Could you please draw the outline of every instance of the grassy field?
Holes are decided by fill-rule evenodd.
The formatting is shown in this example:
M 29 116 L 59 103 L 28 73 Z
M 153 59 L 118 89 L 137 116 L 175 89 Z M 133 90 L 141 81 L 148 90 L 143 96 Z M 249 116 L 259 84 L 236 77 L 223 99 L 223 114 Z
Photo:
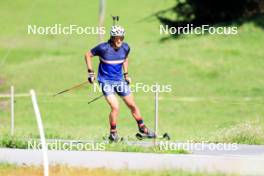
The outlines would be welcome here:
M 175 171 L 171 170 L 159 171 L 134 171 L 122 170 L 118 171 L 101 168 L 97 169 L 74 168 L 73 167 L 63 166 L 62 166 L 54 166 L 50 168 L 50 175 L 53 176 L 125 176 L 173 176 L 221 176 L 225 174 L 223 174 L 218 173 L 214 174 L 210 174 L 203 172 L 198 173 L 194 173 L 182 171 L 175 170 Z M 20 167 L 15 165 L 1 164 L 0 167 L 0 174 L 2 175 L 13 176 L 36 176 L 43 175 L 42 170 L 43 172 L 43 169 L 39 167 L 32 167 L 26 166 Z
M 264 111 L 263 107 L 264 99 L 264 51 L 261 43 L 264 39 L 264 33 L 262 29 L 255 26 L 249 22 L 242 25 L 239 29 L 239 34 L 234 36 L 213 35 L 197 36 L 187 36 L 160 42 L 164 36 L 159 34 L 159 21 L 154 17 L 142 20 L 156 12 L 174 6 L 175 0 L 160 1 L 156 0 L 152 1 L 144 0 L 140 1 L 140 5 L 132 0 L 121 1 L 111 0 L 107 2 L 106 15 L 106 26 L 108 30 L 111 25 L 110 14 L 117 14 L 121 16 L 121 23 L 126 29 L 126 40 L 131 47 L 129 72 L 135 82 L 141 82 L 147 84 L 172 84 L 172 93 L 160 93 L 159 126 L 160 133 L 169 132 L 173 140 L 182 141 L 190 140 L 199 141 L 204 140 L 222 142 L 230 142 L 264 144 Z M 56 24 L 68 25 L 73 24 L 84 26 L 96 26 L 98 18 L 98 1 L 93 0 L 76 2 L 66 0 L 62 2 L 37 0 L 33 2 L 26 0 L 7 0 L 0 2 L 0 34 L 0 93 L 8 93 L 10 85 L 15 85 L 15 93 L 27 93 L 33 87 L 36 91 L 46 133 L 47 138 L 82 139 L 100 139 L 108 133 L 108 118 L 109 108 L 103 99 L 88 105 L 87 102 L 101 93 L 92 93 L 92 87 L 87 85 L 70 93 L 54 98 L 50 95 L 84 81 L 87 75 L 83 56 L 85 52 L 97 44 L 97 35 L 27 35 L 27 24 L 33 24 L 45 26 Z M 39 136 L 30 97 L 16 98 L 15 109 L 15 133 L 17 137 L 34 137 Z M 152 127 L 154 116 L 154 97 L 152 93 L 139 92 L 134 94 L 143 116 L 147 125 Z M 131 115 L 121 102 L 121 110 L 118 125 L 120 136 L 132 136 L 137 132 L 137 127 Z M 0 137 L 4 136 L 10 132 L 9 98 L 0 98 Z M 94 69 L 98 64 L 98 59 L 94 58 Z M 174 14 L 166 14 L 170 17 Z

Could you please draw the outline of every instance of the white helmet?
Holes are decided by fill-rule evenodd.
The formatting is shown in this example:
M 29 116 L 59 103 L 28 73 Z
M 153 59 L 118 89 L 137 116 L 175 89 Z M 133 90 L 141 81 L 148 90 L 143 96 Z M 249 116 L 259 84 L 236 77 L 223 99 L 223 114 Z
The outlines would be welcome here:
M 125 31 L 124 28 L 118 25 L 113 26 L 111 27 L 110 36 L 124 36 L 125 35 Z

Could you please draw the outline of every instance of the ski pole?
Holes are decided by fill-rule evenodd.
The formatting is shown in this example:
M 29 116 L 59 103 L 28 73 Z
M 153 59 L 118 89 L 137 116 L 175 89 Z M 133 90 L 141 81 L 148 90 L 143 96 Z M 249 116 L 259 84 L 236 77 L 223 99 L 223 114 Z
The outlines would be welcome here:
M 88 104 L 89 104 L 99 99 L 104 96 L 103 94 L 95 98 L 88 102 Z
M 62 94 L 69 91 L 80 87 L 88 83 L 88 81 L 86 81 L 82 83 L 74 86 L 65 90 L 62 91 L 58 93 L 53 95 L 54 97 L 58 95 Z

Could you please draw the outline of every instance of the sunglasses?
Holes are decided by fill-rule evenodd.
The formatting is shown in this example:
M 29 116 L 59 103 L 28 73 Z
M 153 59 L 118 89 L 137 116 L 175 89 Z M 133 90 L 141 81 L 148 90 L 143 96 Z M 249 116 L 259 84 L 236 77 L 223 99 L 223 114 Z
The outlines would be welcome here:
M 121 41 L 125 40 L 124 39 L 124 36 L 113 36 L 111 37 L 112 41 L 122 40 Z

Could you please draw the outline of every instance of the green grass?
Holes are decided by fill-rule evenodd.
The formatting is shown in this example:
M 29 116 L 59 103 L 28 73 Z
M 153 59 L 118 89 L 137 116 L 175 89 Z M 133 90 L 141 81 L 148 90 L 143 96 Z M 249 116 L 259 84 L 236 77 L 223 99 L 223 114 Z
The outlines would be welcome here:
M 126 142 L 126 140 L 118 142 L 119 143 L 109 143 L 108 141 L 104 140 L 100 140 L 92 142 L 82 142 L 79 147 L 77 144 L 79 143 L 75 143 L 71 144 L 68 142 L 57 139 L 56 141 L 54 140 L 47 140 L 46 142 L 49 150 L 56 150 L 87 151 L 108 151 L 131 152 L 151 153 L 170 154 L 189 154 L 189 152 L 183 149 L 167 150 L 163 149 L 158 145 L 154 146 L 153 142 L 153 146 L 149 146 L 131 145 Z M 0 138 L 0 147 L 4 148 L 8 148 L 31 149 L 40 149 L 41 145 L 40 140 L 31 138 L 32 139 L 25 139 L 18 137 L 13 136 L 13 137 L 7 134 Z M 150 143 L 153 140 L 149 140 Z
M 202 36 L 188 36 L 159 42 L 164 37 L 159 34 L 159 21 L 153 17 L 148 20 L 140 20 L 160 10 L 165 9 L 174 5 L 175 0 L 161 1 L 153 1 L 143 0 L 140 5 L 131 0 L 119 2 L 112 0 L 107 2 L 106 17 L 106 26 L 108 30 L 111 25 L 110 14 L 117 14 L 121 16 L 121 23 L 126 29 L 127 33 L 126 40 L 131 47 L 129 72 L 135 82 L 168 84 L 172 84 L 172 93 L 160 93 L 159 126 L 160 133 L 169 132 L 173 140 L 193 140 L 197 141 L 206 140 L 258 144 L 264 144 L 264 138 L 250 139 L 256 132 L 254 128 L 250 128 L 246 133 L 250 137 L 235 137 L 222 132 L 234 128 L 242 132 L 235 135 L 240 136 L 243 132 L 242 128 L 237 128 L 240 124 L 256 122 L 259 130 L 257 134 L 262 134 L 264 127 L 264 83 L 263 79 L 264 75 L 264 51 L 261 43 L 264 39 L 264 33 L 262 29 L 256 27 L 250 22 L 246 23 L 239 28 L 239 34 L 235 36 L 208 35 Z M 87 85 L 70 93 L 54 98 L 51 95 L 85 80 L 87 75 L 83 57 L 85 52 L 97 44 L 97 36 L 93 35 L 89 36 L 66 36 L 62 35 L 54 36 L 35 36 L 26 34 L 27 24 L 50 25 L 57 23 L 64 25 L 72 24 L 97 26 L 98 1 L 81 1 L 77 3 L 72 1 L 55 2 L 50 0 L 33 2 L 18 0 L 14 1 L 9 0 L 0 2 L 0 13 L 4 18 L 0 18 L 0 79 L 5 81 L 0 86 L 0 92 L 8 93 L 10 85 L 14 85 L 16 93 L 24 93 L 33 88 L 37 91 L 39 105 L 42 115 L 47 138 L 84 139 L 100 139 L 109 131 L 108 118 L 109 108 L 103 98 L 88 106 L 87 102 L 98 95 L 93 93 L 91 87 Z M 16 98 L 15 111 L 15 131 L 16 137 L 38 137 L 38 131 L 31 102 L 29 97 Z M 135 92 L 135 98 L 147 125 L 152 127 L 154 115 L 154 101 L 152 93 Z M 120 99 L 121 110 L 118 122 L 118 129 L 121 136 L 133 136 L 137 130 L 136 123 Z M 8 99 L 0 98 L 0 135 L 8 134 L 10 125 Z M 192 100 L 196 97 L 200 97 L 199 101 L 183 101 L 181 97 L 188 97 Z M 98 61 L 95 57 L 94 68 L 97 68 Z M 5 60 L 5 56 L 10 49 L 10 53 Z M 248 102 L 244 97 L 251 97 Z M 16 9 L 15 13 L 9 9 Z M 218 137 L 223 135 L 229 137 Z
M 224 129 L 219 132 L 218 133 L 218 138 L 216 138 L 216 141 L 219 142 L 238 143 L 247 144 L 263 144 L 264 136 L 264 131 L 261 125 L 258 124 L 258 122 L 246 122 L 237 125 L 230 128 Z
M 118 144 L 109 144 L 106 146 L 106 150 L 111 151 L 131 152 L 152 153 L 169 154 L 188 154 L 189 152 L 183 149 L 171 150 L 162 150 L 158 144 L 158 146 L 148 147 L 134 146 L 130 145 Z
M 143 170 L 131 171 L 125 169 L 121 170 L 113 170 L 102 168 L 93 169 L 81 168 L 72 167 L 60 165 L 56 165 L 58 166 L 54 166 L 50 167 L 50 175 L 55 176 L 88 176 L 92 175 L 92 176 L 96 175 L 97 176 L 223 176 L 226 174 L 216 173 L 211 173 L 201 172 L 193 173 L 179 170 L 175 170 L 153 171 L 147 171 Z M 43 175 L 42 170 L 44 170 L 40 167 L 28 166 L 21 166 L 6 164 L 0 164 L 0 174 L 2 175 L 17 176 L 34 176 Z

